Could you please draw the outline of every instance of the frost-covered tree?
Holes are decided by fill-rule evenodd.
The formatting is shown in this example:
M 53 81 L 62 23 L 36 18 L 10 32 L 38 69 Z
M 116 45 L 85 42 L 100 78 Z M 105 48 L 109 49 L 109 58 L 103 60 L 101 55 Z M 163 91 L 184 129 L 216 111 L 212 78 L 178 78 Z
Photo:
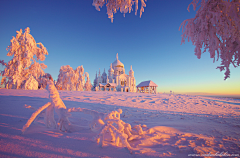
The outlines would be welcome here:
M 5 80 L 1 82 L 4 83 L 6 88 L 13 88 L 20 89 L 25 87 L 24 84 L 32 75 L 37 81 L 41 75 L 45 75 L 43 70 L 47 67 L 44 63 L 40 63 L 36 61 L 44 61 L 45 59 L 45 55 L 49 55 L 46 49 L 43 45 L 42 43 L 36 43 L 35 39 L 33 37 L 30 33 L 30 29 L 28 26 L 23 34 L 22 29 L 19 30 L 21 31 L 16 31 L 17 35 L 11 39 L 10 44 L 7 48 L 8 53 L 7 56 L 13 56 L 13 58 L 7 63 L 6 63 L 2 60 L 0 63 L 5 66 L 5 70 L 1 71 L 1 75 L 3 76 L 2 80 Z M 34 81 L 33 78 L 32 81 Z
M 87 79 L 87 80 L 84 86 L 85 91 L 91 91 L 92 87 L 92 85 L 90 81 L 89 75 L 86 71 L 85 75 Z
M 75 73 L 77 77 L 76 86 L 76 90 L 79 91 L 83 91 L 83 89 L 85 82 L 84 69 L 82 65 L 80 66 L 78 66 L 75 71 Z
M 56 86 L 58 89 L 65 90 L 75 90 L 75 82 L 76 78 L 75 76 L 75 72 L 72 67 L 71 67 L 68 65 L 64 66 L 60 66 L 62 67 L 60 68 L 57 82 Z
M 83 91 L 83 88 L 81 80 L 78 80 L 76 86 L 76 91 Z
M 37 90 L 38 88 L 38 82 L 31 74 L 30 77 L 26 80 L 22 86 L 23 89 L 30 90 Z
M 85 82 L 85 78 L 86 76 L 88 81 L 87 85 L 87 89 L 90 89 L 89 88 L 89 82 L 91 85 L 90 81 L 89 76 L 88 74 L 88 78 L 85 74 L 84 76 L 84 70 L 83 66 L 78 66 L 75 70 L 71 67 L 69 65 L 63 66 L 60 68 L 57 82 L 56 86 L 58 90 L 62 90 L 77 91 L 83 91 L 84 87 L 86 89 L 84 86 L 86 85 Z
M 134 4 L 135 6 L 135 15 L 137 15 L 138 7 L 139 0 L 93 0 L 93 6 L 95 6 L 96 10 L 100 11 L 100 7 L 103 7 L 104 4 L 106 4 L 108 17 L 109 18 L 111 19 L 111 22 L 113 22 L 113 14 L 117 13 L 118 10 L 125 15 L 125 14 L 129 12 L 130 14 L 133 9 Z M 146 5 L 145 1 L 148 1 L 146 0 L 140 0 L 141 2 L 140 16 L 141 18 L 143 11 L 144 13 L 144 7 L 146 7 Z
M 182 43 L 184 43 L 186 38 L 190 41 L 190 39 L 195 47 L 194 51 L 196 56 L 200 59 L 203 52 L 209 51 L 211 59 L 212 57 L 214 63 L 217 56 L 217 60 L 221 57 L 221 66 L 217 67 L 221 71 L 225 70 L 225 80 L 230 77 L 230 65 L 233 65 L 234 67 L 238 67 L 240 63 L 239 55 L 240 49 L 240 14 L 239 10 L 240 4 L 240 0 L 201 0 L 201 2 L 198 0 L 194 0 L 189 4 L 188 9 L 192 4 L 195 11 L 199 4 L 200 6 L 195 17 L 187 20 L 183 21 L 179 29 L 182 27 L 183 34 L 182 35 Z

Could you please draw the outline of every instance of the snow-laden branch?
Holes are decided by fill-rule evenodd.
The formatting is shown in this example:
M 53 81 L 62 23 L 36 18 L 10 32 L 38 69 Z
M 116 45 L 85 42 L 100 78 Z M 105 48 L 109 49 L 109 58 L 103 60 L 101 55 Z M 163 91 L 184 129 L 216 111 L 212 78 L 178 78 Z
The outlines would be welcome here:
M 69 120 L 68 121 L 68 116 L 70 116 L 65 105 L 60 97 L 58 92 L 53 82 L 51 75 L 50 74 L 45 76 L 48 77 L 47 87 L 46 87 L 49 93 L 49 98 L 51 101 L 38 109 L 36 112 L 34 112 L 28 121 L 24 126 L 22 130 L 23 134 L 25 131 L 30 125 L 40 112 L 46 109 L 45 115 L 44 117 L 45 123 L 47 127 L 52 127 L 56 128 L 56 127 L 61 131 L 67 131 L 70 129 L 69 127 L 71 124 Z M 57 124 L 56 123 L 54 119 L 54 109 L 57 114 L 59 118 Z
M 184 20 L 179 28 L 179 31 L 182 27 L 182 43 L 185 43 L 185 39 L 191 40 L 196 49 L 194 51 L 196 56 L 200 59 L 203 52 L 209 51 L 211 59 L 212 57 L 214 63 L 217 56 L 216 60 L 221 59 L 221 66 L 217 67 L 221 71 L 226 70 L 224 80 L 230 77 L 230 65 L 236 67 L 240 65 L 239 53 L 240 51 L 240 11 L 239 13 L 240 1 L 238 0 L 203 0 L 199 3 L 200 0 L 193 0 L 188 7 L 188 11 L 191 4 L 195 10 L 197 8 L 198 2 L 200 6 L 199 10 L 197 12 L 195 17 L 191 19 Z
M 48 103 L 38 109 L 32 114 L 30 118 L 27 122 L 23 127 L 22 129 L 22 133 L 24 133 L 26 130 L 31 124 L 40 113 L 45 109 L 51 105 L 51 102 L 48 102 Z
M 44 118 L 46 126 L 49 127 L 57 128 L 61 131 L 67 131 L 65 132 L 71 131 L 72 126 L 68 118 L 71 115 L 70 112 L 84 112 L 84 113 L 92 115 L 94 118 L 92 123 L 91 126 L 92 130 L 96 125 L 96 123 L 97 123 L 101 125 L 105 124 L 100 120 L 102 119 L 104 114 L 92 110 L 81 108 L 73 108 L 67 109 L 65 105 L 60 97 L 58 92 L 53 82 L 52 78 L 50 74 L 47 74 L 44 76 L 47 80 L 47 86 L 46 88 L 49 93 L 49 98 L 51 101 L 38 109 L 36 112 L 34 112 L 23 128 L 22 130 L 23 134 L 25 131 L 31 124 L 34 120 L 42 111 L 46 109 Z M 57 114 L 59 119 L 58 118 L 57 124 L 54 118 L 54 110 Z
M 96 10 L 100 11 L 100 6 L 101 8 L 105 5 L 103 4 L 106 4 L 108 17 L 109 18 L 111 19 L 111 22 L 113 22 L 113 14 L 117 13 L 118 10 L 125 15 L 125 14 L 129 12 L 130 14 L 133 9 L 134 4 L 135 6 L 135 15 L 137 15 L 138 7 L 138 2 L 139 0 L 98 0 L 93 0 L 93 4 L 91 5 L 95 6 Z M 146 3 L 144 3 L 148 0 L 141 0 L 139 1 L 141 1 L 140 17 L 141 17 L 143 12 L 144 12 L 144 7 L 146 7 Z
M 51 106 L 47 109 L 46 114 L 48 117 L 47 121 L 49 125 L 54 125 L 55 123 L 53 122 L 55 122 L 52 116 L 54 116 L 53 109 L 53 107 L 58 116 L 59 117 L 57 125 L 58 129 L 62 131 L 68 131 L 69 129 L 69 125 L 71 124 L 69 120 L 68 121 L 68 116 L 70 116 L 65 105 L 60 97 L 58 92 L 52 80 L 50 79 L 48 82 L 46 89 L 47 89 L 49 93 L 49 97 L 51 101 Z

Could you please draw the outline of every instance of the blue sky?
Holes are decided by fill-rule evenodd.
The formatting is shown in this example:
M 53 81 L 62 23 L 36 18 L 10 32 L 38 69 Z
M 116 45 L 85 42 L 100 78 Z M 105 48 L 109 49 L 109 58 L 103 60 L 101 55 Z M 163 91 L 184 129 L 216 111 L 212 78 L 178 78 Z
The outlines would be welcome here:
M 208 52 L 203 54 L 200 60 L 194 54 L 194 47 L 191 42 L 187 42 L 181 45 L 181 31 L 179 31 L 179 27 L 182 21 L 189 18 L 193 18 L 196 13 L 191 6 L 190 12 L 187 11 L 188 4 L 193 0 L 148 0 L 146 9 L 141 18 L 139 16 L 139 11 L 136 17 L 134 11 L 124 17 L 121 13 L 115 14 L 113 24 L 107 17 L 105 5 L 99 13 L 92 4 L 92 0 L 61 0 L 57 1 L 51 0 L 26 0 L 22 1 L 16 0 L 0 0 L 0 58 L 8 62 L 12 57 L 6 57 L 7 52 L 6 49 L 10 42 L 12 36 L 16 36 L 16 31 L 30 26 L 32 36 L 35 38 L 36 42 L 41 42 L 47 49 L 49 54 L 44 62 L 49 67 L 44 71 L 52 74 L 53 78 L 57 79 L 61 65 L 69 65 L 75 69 L 78 66 L 83 65 L 85 72 L 89 73 L 92 83 L 96 73 L 100 68 L 102 73 L 104 68 L 107 70 L 116 57 L 117 52 L 120 60 L 125 66 L 125 70 L 128 74 L 131 64 L 135 73 L 136 83 L 147 80 L 151 80 L 159 85 L 158 92 L 168 92 L 171 90 L 177 93 L 186 93 L 191 92 L 233 94 L 240 94 L 240 69 L 231 67 L 231 78 L 224 81 L 224 73 L 215 68 L 220 65 L 220 61 L 213 63 Z M 4 68 L 0 66 L 1 71 Z

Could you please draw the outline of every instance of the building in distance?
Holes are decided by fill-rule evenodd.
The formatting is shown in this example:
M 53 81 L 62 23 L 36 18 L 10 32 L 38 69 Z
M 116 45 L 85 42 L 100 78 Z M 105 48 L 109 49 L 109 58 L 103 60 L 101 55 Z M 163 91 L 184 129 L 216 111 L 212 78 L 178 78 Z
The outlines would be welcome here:
M 108 76 L 104 68 L 104 71 L 101 75 L 100 70 L 100 68 L 98 75 L 96 72 L 96 76 L 94 80 L 94 88 L 97 92 L 97 90 L 112 91 L 131 92 L 136 92 L 136 81 L 134 76 L 134 72 L 131 65 L 130 70 L 128 76 L 125 72 L 124 64 L 118 59 L 118 54 L 117 52 L 116 59 L 112 64 L 111 62 L 110 67 L 108 71 Z
M 159 86 L 152 81 L 150 80 L 148 81 L 144 81 L 137 85 L 137 92 L 143 93 L 147 93 L 156 94 L 157 92 L 157 87 Z

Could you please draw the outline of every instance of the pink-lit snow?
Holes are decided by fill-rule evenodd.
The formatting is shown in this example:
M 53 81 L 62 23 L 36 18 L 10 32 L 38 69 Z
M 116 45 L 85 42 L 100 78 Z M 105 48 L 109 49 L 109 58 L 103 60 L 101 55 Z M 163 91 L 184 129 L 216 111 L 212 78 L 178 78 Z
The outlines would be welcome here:
M 133 150 L 123 147 L 117 146 L 110 141 L 101 147 L 95 139 L 99 133 L 89 128 L 89 124 L 93 121 L 93 116 L 79 112 L 72 112 L 69 121 L 77 127 L 71 132 L 62 132 L 57 129 L 51 128 L 47 128 L 44 123 L 43 115 L 41 113 L 35 120 L 26 130 L 23 135 L 21 130 L 33 113 L 40 107 L 50 102 L 48 90 L 18 90 L 0 89 L 0 157 L 102 157 L 177 157 L 192 157 L 188 154 L 221 154 L 235 154 L 235 158 L 240 152 L 240 100 L 236 99 L 193 96 L 187 95 L 152 94 L 111 92 L 75 91 L 59 91 L 60 96 L 67 108 L 82 108 L 96 111 L 100 113 L 108 113 L 122 108 L 121 120 L 129 124 L 133 127 L 136 125 L 141 125 L 143 131 L 138 137 L 130 139 L 128 141 Z M 55 113 L 55 120 L 58 121 L 58 115 Z

